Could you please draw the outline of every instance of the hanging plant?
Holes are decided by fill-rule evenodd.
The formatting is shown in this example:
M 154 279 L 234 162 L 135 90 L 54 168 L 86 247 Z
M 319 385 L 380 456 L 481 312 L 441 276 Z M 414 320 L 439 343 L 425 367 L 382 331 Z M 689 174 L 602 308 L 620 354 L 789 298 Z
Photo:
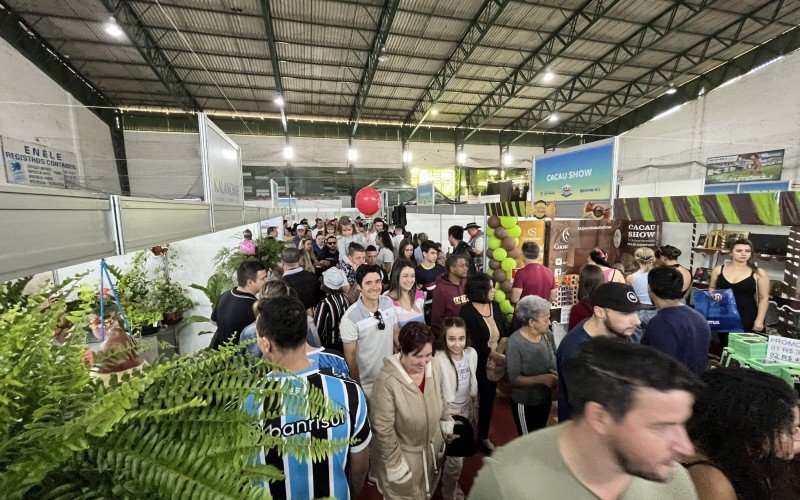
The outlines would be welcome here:
M 95 303 L 86 300 L 69 312 L 63 299 L 47 304 L 52 295 L 67 295 L 77 283 L 73 280 L 31 296 L 25 305 L 19 304 L 0 314 L 0 430 L 0 490 L 4 499 L 42 498 L 69 499 L 165 498 L 169 497 L 222 499 L 267 498 L 265 490 L 255 484 L 282 477 L 274 467 L 249 463 L 255 449 L 262 446 L 308 460 L 340 451 L 347 443 L 306 439 L 287 442 L 266 434 L 255 416 L 242 410 L 248 397 L 264 398 L 267 408 L 287 407 L 291 412 L 303 407 L 314 418 L 334 418 L 339 412 L 313 387 L 300 394 L 286 390 L 288 382 L 269 378 L 268 373 L 278 369 L 258 359 L 238 355 L 239 345 L 182 356 L 120 376 L 113 375 L 106 385 L 91 377 L 87 364 L 83 330 Z M 52 332 L 62 314 L 73 324 L 61 345 L 52 341 Z

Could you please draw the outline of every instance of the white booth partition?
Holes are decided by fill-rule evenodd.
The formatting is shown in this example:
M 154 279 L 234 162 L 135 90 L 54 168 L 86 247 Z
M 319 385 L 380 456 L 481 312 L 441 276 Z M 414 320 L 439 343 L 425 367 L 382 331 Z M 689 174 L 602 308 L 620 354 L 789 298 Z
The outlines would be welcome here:
M 0 280 L 8 280 L 114 254 L 116 250 L 114 238 L 114 224 L 110 201 L 107 196 L 82 193 L 60 189 L 28 186 L 4 185 L 0 186 L 0 249 Z
M 118 229 L 119 255 L 162 244 L 211 233 L 208 204 L 194 201 L 170 201 L 141 198 L 122 197 L 112 196 L 112 202 L 118 209 Z

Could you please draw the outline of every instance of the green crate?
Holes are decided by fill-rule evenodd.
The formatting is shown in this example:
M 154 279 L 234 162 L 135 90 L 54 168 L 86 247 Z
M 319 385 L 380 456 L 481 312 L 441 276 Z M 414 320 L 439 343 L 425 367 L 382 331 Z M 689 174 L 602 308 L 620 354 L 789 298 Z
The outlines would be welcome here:
M 731 334 L 729 338 L 728 347 L 734 353 L 739 354 L 745 357 L 757 359 L 764 359 L 766 356 L 768 341 L 767 337 L 755 334 Z
M 800 366 L 788 366 L 784 365 L 780 373 L 781 377 L 788 383 L 793 387 L 797 389 L 800 394 Z
M 750 368 L 750 360 L 734 352 L 730 352 L 726 359 L 724 366 L 729 367 L 735 367 Z
M 785 368 L 792 368 L 792 365 L 783 364 L 779 363 L 767 363 L 765 359 L 749 359 L 748 362 L 751 368 L 760 371 L 765 372 L 778 377 L 782 377 L 782 370 Z

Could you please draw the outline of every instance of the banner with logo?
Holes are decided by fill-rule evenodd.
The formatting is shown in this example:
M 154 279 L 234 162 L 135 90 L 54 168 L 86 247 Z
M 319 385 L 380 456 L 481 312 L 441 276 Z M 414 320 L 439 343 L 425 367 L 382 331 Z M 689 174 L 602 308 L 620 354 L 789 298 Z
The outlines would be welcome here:
M 422 184 L 418 184 L 417 189 L 417 206 L 434 206 L 434 183 L 424 183 Z
M 522 230 L 519 238 L 519 242 L 517 246 L 520 250 L 520 255 L 522 246 L 525 242 L 532 241 L 537 243 L 540 248 L 540 254 L 536 262 L 543 264 L 546 251 L 546 224 L 544 220 L 519 220 L 518 224 Z M 521 256 L 517 261 L 520 268 L 525 265 Z
M 637 249 L 644 247 L 648 247 L 654 250 L 661 244 L 661 222 L 626 222 L 619 222 L 620 226 L 614 236 L 614 246 L 619 249 L 617 261 L 624 266 L 625 273 L 631 273 L 638 270 L 638 265 L 635 260 L 635 253 Z
M 589 261 L 589 253 L 593 247 L 602 248 L 608 254 L 609 262 L 613 263 L 617 261 L 619 253 L 618 249 L 621 243 L 621 235 L 618 221 L 607 221 L 573 220 L 571 221 L 552 221 L 550 229 L 550 245 L 548 251 L 548 267 L 553 270 L 556 277 L 568 274 L 578 274 L 581 267 Z
M 532 199 L 545 201 L 564 200 L 590 200 L 611 199 L 615 168 L 615 139 L 609 139 L 559 151 L 535 158 L 532 177 L 533 192 Z
M 707 158 L 706 184 L 755 182 L 760 181 L 776 181 L 781 179 L 785 149 L 745 153 Z
M 17 184 L 27 184 L 63 188 L 77 185 L 78 177 L 77 159 L 74 153 L 37 144 L 6 137 L 2 137 L 2 146 L 7 182 Z

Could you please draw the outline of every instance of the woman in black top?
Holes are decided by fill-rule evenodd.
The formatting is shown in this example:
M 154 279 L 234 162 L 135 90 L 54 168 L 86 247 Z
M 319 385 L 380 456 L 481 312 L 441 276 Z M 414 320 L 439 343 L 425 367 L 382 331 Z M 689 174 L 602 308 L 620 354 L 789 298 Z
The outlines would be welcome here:
M 764 332 L 764 322 L 769 302 L 769 278 L 764 270 L 756 268 L 751 262 L 752 252 L 752 243 L 746 239 L 738 239 L 731 247 L 732 264 L 719 266 L 714 269 L 710 278 L 709 291 L 725 289 L 732 289 L 742 324 L 744 332 Z M 714 294 L 712 294 L 712 300 L 718 300 Z
M 486 273 L 478 273 L 469 278 L 465 287 L 465 294 L 469 302 L 462 307 L 459 314 L 465 321 L 469 343 L 477 352 L 477 363 L 476 374 L 479 400 L 478 423 L 479 446 L 486 452 L 491 452 L 495 446 L 487 439 L 495 397 L 497 383 L 488 380 L 486 372 L 487 361 L 491 357 L 502 363 L 506 362 L 504 353 L 510 330 L 498 305 L 493 301 L 495 292 L 491 278 Z
M 656 257 L 660 259 L 665 265 L 673 267 L 681 273 L 683 279 L 682 294 L 684 301 L 688 298 L 692 284 L 692 278 L 688 269 L 678 263 L 677 259 L 683 253 L 677 248 L 670 245 L 664 245 L 657 248 Z

